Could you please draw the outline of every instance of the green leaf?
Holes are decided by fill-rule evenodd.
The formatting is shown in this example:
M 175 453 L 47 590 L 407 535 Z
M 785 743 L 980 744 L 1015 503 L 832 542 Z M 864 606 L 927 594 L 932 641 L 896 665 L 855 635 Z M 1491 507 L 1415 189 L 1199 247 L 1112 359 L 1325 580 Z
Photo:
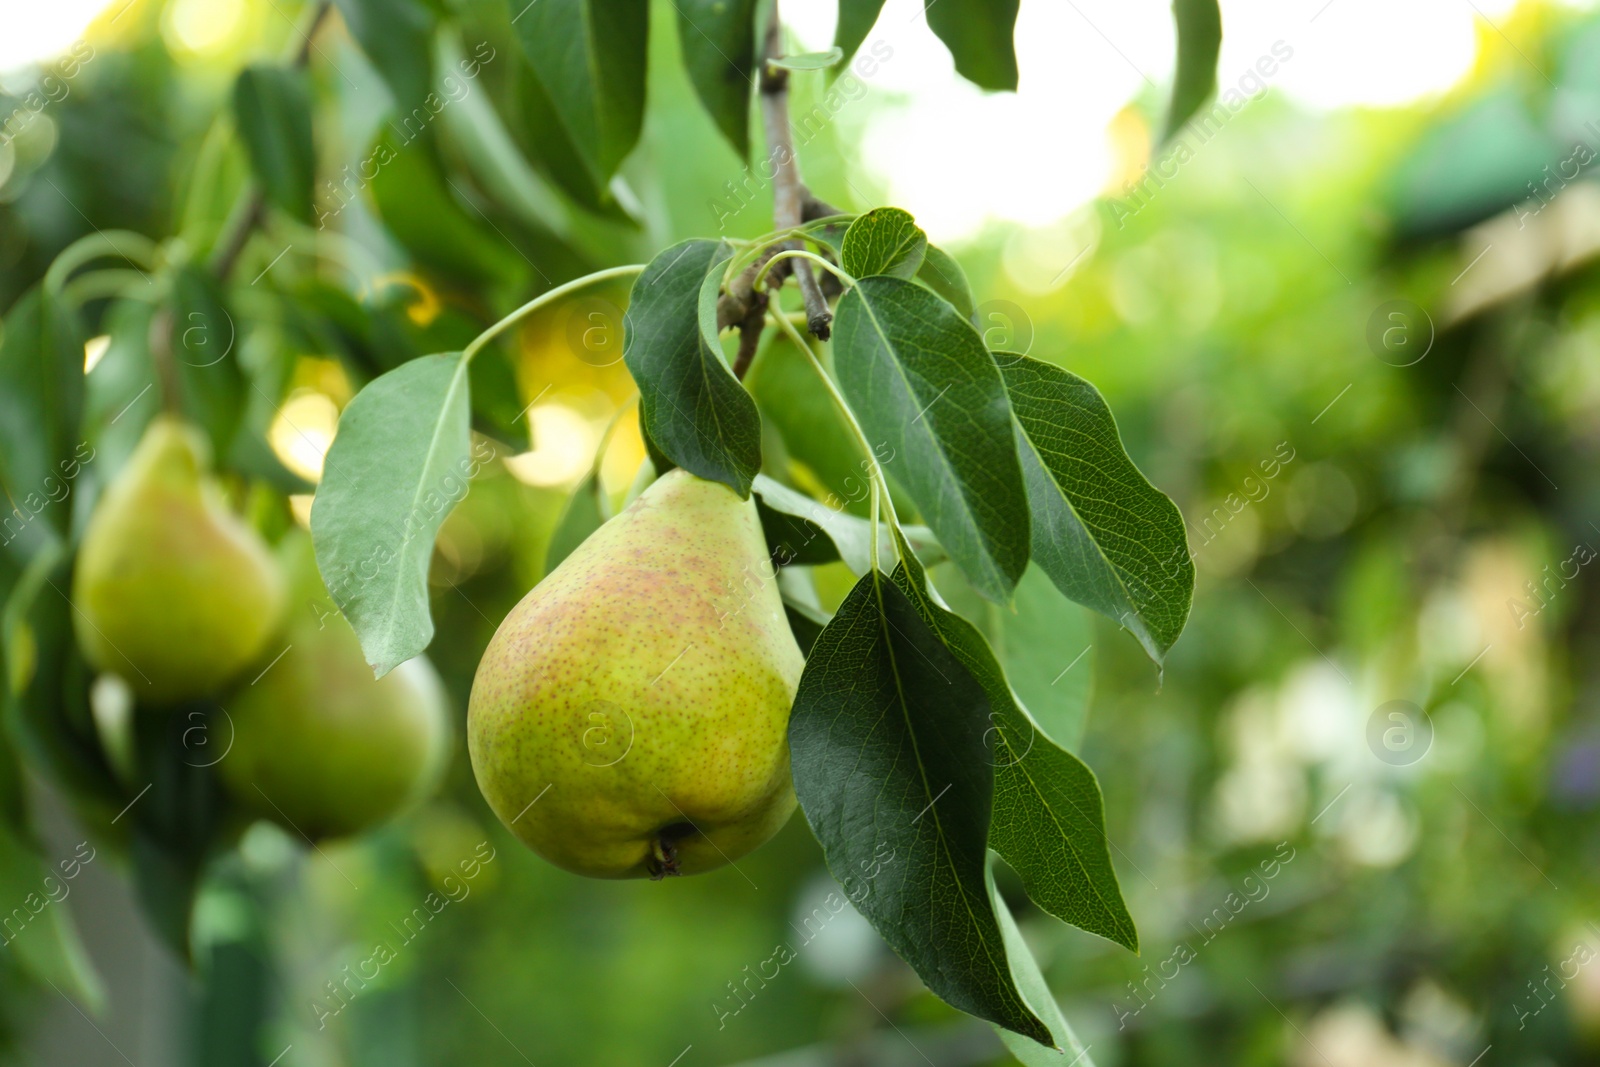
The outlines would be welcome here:
M 1023 356 L 997 353 L 1011 398 L 1033 519 L 1033 557 L 1065 595 L 1123 624 L 1159 663 L 1183 629 L 1191 605 L 1194 577 L 1183 519 L 1177 507 L 1145 478 L 1125 452 L 1112 414 L 1097 390 L 1087 381 L 1059 367 Z
M 283 210 L 304 222 L 313 221 L 312 199 L 315 176 L 315 153 L 312 129 L 311 93 L 305 71 L 294 68 L 254 66 L 242 70 L 234 84 L 233 103 L 235 118 L 253 170 L 270 200 Z
M 426 578 L 439 525 L 464 495 L 479 463 L 470 453 L 468 379 L 459 352 L 418 358 L 369 383 L 343 411 L 310 514 L 318 566 L 330 593 L 355 630 L 377 677 L 424 651 L 433 635 Z
M 675 0 L 684 65 L 700 101 L 743 160 L 749 153 L 749 114 L 756 77 L 755 0 Z
M 926 247 L 922 264 L 916 273 L 915 280 L 946 300 L 965 318 L 977 326 L 976 301 L 964 271 L 958 262 L 942 249 L 930 244 Z
M 1028 501 L 1014 440 L 1005 383 L 975 330 L 951 305 L 921 286 L 894 277 L 864 277 L 839 300 L 834 331 L 834 356 L 840 387 L 889 473 L 905 488 L 946 550 L 983 596 L 1004 603 L 1027 565 L 1029 549 Z
M 814 644 L 799 685 L 789 728 L 795 790 L 832 871 L 858 909 L 935 993 L 958 1008 L 1045 1042 L 1051 1036 L 1017 991 L 985 883 L 986 844 L 994 783 L 987 738 L 989 701 L 985 691 L 931 629 L 900 587 L 877 571 L 860 579 Z
M 227 457 L 239 424 L 245 389 L 237 352 L 239 338 L 235 321 L 223 303 L 216 283 L 206 274 L 192 267 L 183 267 L 173 277 L 173 319 L 171 349 L 184 414 L 206 431 L 216 457 Z
M 577 145 L 556 111 L 552 100 L 527 63 L 526 57 L 518 50 L 507 57 L 508 71 L 505 95 L 496 108 L 516 143 L 535 168 L 587 209 L 621 220 L 630 220 L 611 194 L 609 186 L 591 173 Z
M 885 0 L 838 0 L 838 15 L 834 43 L 841 53 L 841 57 L 836 65 L 836 69 L 842 69 L 855 54 L 876 22 Z
M 817 501 L 784 485 L 765 475 L 758 475 L 754 483 L 769 544 L 777 551 L 782 545 L 786 557 L 778 561 L 779 565 L 823 563 L 841 559 L 855 575 L 865 575 L 870 568 L 871 526 L 869 521 Z M 943 559 L 943 551 L 926 527 L 910 526 L 903 531 L 927 566 Z M 894 546 L 885 527 L 880 530 L 880 554 L 883 559 L 891 558 Z
M 944 43 L 954 59 L 957 72 L 982 88 L 993 90 L 1016 90 L 1018 74 L 1013 42 L 1013 36 L 1020 0 L 923 0 L 928 26 Z
M 1037 962 L 1025 943 L 1008 907 L 994 885 L 991 868 L 989 876 L 990 895 L 1011 961 L 1013 978 L 1028 1004 L 1049 1028 L 1058 1047 L 1049 1047 L 996 1026 L 996 1031 L 1006 1048 L 1026 1067 L 1095 1067 L 1094 1062 L 1066 1020 L 1047 984 Z
M 66 473 L 82 440 L 80 426 L 84 403 L 83 340 L 79 323 L 66 304 L 36 287 L 21 296 L 6 316 L 0 339 L 0 491 L 0 544 L 29 545 L 53 531 L 65 532 L 71 509 L 59 500 Z
M 991 642 L 1015 693 L 1032 718 L 1062 747 L 1072 750 L 1078 745 L 1086 722 L 1094 669 L 1092 617 L 1084 608 L 1064 597 L 1041 568 L 1034 562 L 1017 585 L 1012 612 L 991 606 Z
M 913 217 L 902 209 L 890 207 L 879 207 L 856 218 L 844 235 L 841 256 L 843 270 L 858 278 L 873 275 L 888 275 L 905 279 L 913 278 L 922 267 L 928 246 L 926 234 L 915 224 Z
M 769 330 L 745 379 L 746 387 L 756 400 L 764 423 L 776 426 L 794 466 L 803 466 L 804 483 L 834 506 L 863 515 L 868 510 L 867 473 L 871 468 L 869 458 L 862 453 L 841 413 L 808 359 L 783 333 Z M 792 480 L 793 470 L 784 472 Z
M 1172 0 L 1177 36 L 1177 62 L 1170 103 L 1162 140 L 1167 141 L 1196 113 L 1217 89 L 1217 67 L 1222 37 L 1221 15 L 1218 0 Z
M 578 484 L 558 520 L 550 538 L 545 557 L 545 574 L 550 573 L 609 518 L 608 504 L 597 467 Z
M 720 347 L 713 349 L 702 336 L 698 296 L 709 273 L 720 270 L 732 253 L 727 245 L 698 238 L 675 245 L 658 255 L 635 282 L 625 318 L 624 360 L 640 390 L 643 421 L 651 441 L 670 461 L 705 479 L 724 482 L 746 499 L 761 463 L 760 420 L 755 403 L 726 365 Z
M 1109 854 L 1100 789 L 1091 769 L 1047 738 L 1018 703 L 993 652 L 973 624 L 932 601 L 923 571 L 912 558 L 895 570 L 894 580 L 958 661 L 985 690 L 989 712 L 988 740 L 995 769 L 993 811 L 988 843 L 1016 869 L 1033 901 L 1054 916 L 1137 951 L 1137 934 L 1122 897 Z
M 391 129 L 381 136 L 369 157 L 379 168 L 369 187 L 385 226 L 420 262 L 461 284 L 492 282 L 531 268 L 520 249 L 501 234 L 483 225 L 483 216 L 469 212 L 457 198 L 458 194 L 423 141 L 400 142 Z
M 772 67 L 795 71 L 807 71 L 824 70 L 841 63 L 844 58 L 843 50 L 836 46 L 825 52 L 804 53 L 776 58 L 768 60 L 768 64 Z
M 69 993 L 93 1013 L 103 1010 L 105 1002 L 104 986 L 79 937 L 67 900 L 85 863 L 96 859 L 96 850 L 84 843 L 85 853 L 70 853 L 50 866 L 42 859 L 25 829 L 13 824 L 0 824 L 0 900 L 5 900 L 4 925 L 0 927 L 0 945 L 21 964 L 25 973 L 41 984 L 54 984 L 60 991 Z
M 534 71 L 597 184 L 603 187 L 636 143 L 642 127 L 645 96 L 649 0 L 510 0 L 514 29 Z
M 427 6 L 414 0 L 335 0 L 346 26 L 390 88 L 399 114 L 403 115 L 418 107 L 424 107 L 426 98 L 433 90 L 432 33 L 435 19 Z

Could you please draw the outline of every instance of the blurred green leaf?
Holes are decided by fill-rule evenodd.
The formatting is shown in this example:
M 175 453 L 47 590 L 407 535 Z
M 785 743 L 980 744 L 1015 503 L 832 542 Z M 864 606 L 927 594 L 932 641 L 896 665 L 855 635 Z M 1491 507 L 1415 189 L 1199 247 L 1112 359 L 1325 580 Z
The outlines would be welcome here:
M 918 227 L 910 214 L 899 208 L 879 207 L 859 216 L 851 223 L 843 238 L 841 253 L 841 265 L 845 272 L 858 278 L 873 275 L 886 275 L 907 279 L 916 276 L 923 264 L 928 245 L 926 234 Z
M 698 238 L 677 244 L 660 253 L 636 280 L 625 317 L 624 359 L 640 390 L 643 421 L 655 446 L 674 463 L 705 479 L 724 482 L 743 498 L 749 496 L 752 479 L 761 467 L 760 418 L 754 402 L 726 366 L 720 348 L 712 351 L 703 338 L 698 303 L 702 285 L 710 272 L 719 271 L 732 253 L 728 245 Z
M 420 357 L 373 381 L 344 408 L 310 515 L 318 566 L 331 595 L 356 632 L 377 677 L 424 651 L 434 634 L 426 581 L 438 527 L 465 493 L 477 465 L 470 452 L 468 379 L 459 353 Z
M 58 501 L 64 474 L 82 440 L 80 426 L 84 403 L 83 338 L 76 316 L 63 302 L 36 286 L 18 299 L 6 316 L 0 340 L 0 487 L 8 499 L 0 519 L 0 536 L 22 548 L 52 531 L 66 531 L 70 509 Z
M 817 639 L 805 666 L 791 717 L 790 738 L 796 793 L 833 873 L 859 910 L 937 995 L 958 1008 L 1048 1043 L 1050 1033 L 1024 1002 L 1013 981 L 985 882 L 986 844 L 994 783 L 986 735 L 990 703 L 982 686 L 951 653 L 898 585 L 877 571 L 861 577 Z
M 991 605 L 991 642 L 1022 705 L 1052 739 L 1069 750 L 1076 747 L 1085 727 L 1094 669 L 1092 618 L 1084 608 L 1064 597 L 1037 562 L 1031 564 L 1018 584 L 1011 612 Z
M 755 24 L 756 0 L 675 0 L 684 65 L 700 101 L 742 160 L 749 156 L 749 117 L 757 70 Z
M 859 48 L 876 22 L 885 0 L 838 0 L 838 11 L 834 44 L 842 53 L 835 69 L 842 70 Z
M 432 32 L 435 20 L 427 7 L 416 0 L 334 0 L 348 29 L 389 86 L 395 100 L 397 113 L 404 114 L 422 105 L 432 89 Z
M 227 456 L 237 431 L 244 400 L 245 385 L 236 351 L 240 340 L 235 321 L 224 304 L 219 289 L 209 276 L 189 266 L 176 271 L 173 278 L 172 329 L 170 347 L 184 414 L 206 432 L 216 457 Z
M 836 46 L 825 52 L 813 52 L 779 57 L 767 60 L 769 66 L 794 71 L 807 71 L 824 70 L 843 62 L 844 58 L 843 50 Z
M 598 186 L 604 186 L 637 141 L 643 120 L 649 10 L 648 0 L 540 0 L 526 4 L 521 0 L 508 0 L 513 11 L 513 25 L 525 54 Z
M 1184 628 L 1193 595 L 1194 567 L 1188 552 L 1184 519 L 1174 503 L 1147 481 L 1124 451 L 1114 418 L 1097 390 L 1087 381 L 1059 367 L 1020 355 L 996 353 L 1011 397 L 1033 521 L 1032 556 L 1066 595 L 1124 625 L 1158 664 Z
M 1221 13 L 1217 0 L 1172 0 L 1177 37 L 1176 71 L 1162 141 L 1169 140 L 1217 90 L 1217 65 L 1222 39 Z
M 1007 432 L 1011 422 L 1005 384 L 974 329 L 953 307 L 927 289 L 897 278 L 878 276 L 861 279 L 839 302 L 832 343 L 840 387 L 889 473 L 906 489 L 943 546 L 981 593 L 996 602 L 1006 602 L 1028 561 L 1028 502 L 1014 440 Z
M 944 43 L 954 59 L 957 72 L 980 87 L 991 90 L 1016 90 L 1018 74 L 1012 35 L 1021 0 L 924 0 L 924 9 L 929 27 Z
M 545 574 L 550 573 L 607 520 L 608 502 L 596 467 L 578 484 L 563 510 L 550 537 L 544 563 Z
M 104 1011 L 106 996 L 102 981 L 82 944 L 67 901 L 74 887 L 66 872 L 80 873 L 84 863 L 96 859 L 96 851 L 85 842 L 86 853 L 74 853 L 58 861 L 59 867 L 45 862 L 20 825 L 0 822 L 0 934 L 0 942 L 34 981 L 51 986 L 75 999 L 91 1012 Z
M 776 425 L 792 460 L 804 465 L 804 471 L 820 496 L 833 495 L 828 502 L 859 516 L 867 511 L 866 471 L 870 469 L 869 459 L 860 450 L 848 426 L 805 355 L 796 349 L 785 334 L 769 330 L 744 382 L 758 404 L 763 422 Z M 793 482 L 792 472 L 784 471 L 784 476 Z
M 271 202 L 305 223 L 313 220 L 313 190 L 316 166 L 312 124 L 311 91 L 303 69 L 269 66 L 251 66 L 241 71 L 235 83 L 233 97 L 235 118 L 254 172 Z

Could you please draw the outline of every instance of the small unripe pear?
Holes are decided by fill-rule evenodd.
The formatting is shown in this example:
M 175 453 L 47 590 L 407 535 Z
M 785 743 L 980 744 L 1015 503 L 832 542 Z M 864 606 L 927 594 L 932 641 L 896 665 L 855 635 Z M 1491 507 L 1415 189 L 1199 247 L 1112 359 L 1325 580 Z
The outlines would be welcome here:
M 227 509 L 207 473 L 210 451 L 200 432 L 168 416 L 152 421 L 131 457 L 105 491 L 85 529 L 73 582 L 74 620 L 79 644 L 91 664 L 127 679 L 140 703 L 165 704 L 215 693 L 257 657 L 281 618 L 285 585 L 272 554 L 260 537 Z
M 698 873 L 735 861 L 776 834 L 794 810 L 786 725 L 804 662 L 785 617 L 755 505 L 723 485 L 674 469 L 593 534 L 521 601 L 499 627 L 480 664 L 469 701 L 468 745 L 478 785 L 496 814 L 519 838 L 548 860 L 577 874 L 614 878 Z
M 227 715 L 217 730 L 217 743 L 232 743 L 216 766 L 231 794 L 245 809 L 314 840 L 357 833 L 390 818 L 426 798 L 437 788 L 448 758 L 450 729 L 445 692 L 432 665 L 420 655 L 375 680 L 349 623 L 334 608 L 317 571 L 309 537 L 297 532 L 286 539 L 281 551 L 293 585 L 288 624 L 279 632 L 281 655 L 270 645 L 259 676 L 245 683 L 220 703 Z

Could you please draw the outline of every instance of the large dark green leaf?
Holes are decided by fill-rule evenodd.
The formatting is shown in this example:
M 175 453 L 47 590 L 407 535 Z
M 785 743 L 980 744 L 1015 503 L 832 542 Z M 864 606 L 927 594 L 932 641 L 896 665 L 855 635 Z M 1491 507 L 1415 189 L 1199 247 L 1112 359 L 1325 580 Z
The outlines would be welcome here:
M 712 270 L 720 271 L 732 252 L 726 245 L 698 238 L 675 245 L 658 255 L 635 282 L 625 318 L 624 359 L 640 391 L 642 417 L 650 440 L 671 462 L 705 479 L 721 481 L 746 498 L 761 461 L 760 418 L 754 402 L 726 365 L 720 348 L 713 351 L 702 334 L 698 304 L 702 284 Z
M 343 411 L 310 515 L 319 570 L 334 600 L 355 629 L 368 660 L 379 676 L 425 650 L 433 635 L 426 579 L 436 534 L 444 519 L 465 494 L 479 463 L 470 453 L 468 378 L 459 353 L 417 358 L 367 385 Z
M 75 453 L 81 443 L 80 428 L 84 397 L 83 340 L 76 318 L 63 302 L 36 287 L 20 297 L 7 314 L 0 340 L 0 490 L 0 544 L 32 545 L 51 530 L 65 531 L 71 509 L 63 502 Z
M 234 87 L 233 100 L 235 118 L 253 170 L 272 203 L 303 221 L 310 222 L 313 216 L 312 199 L 315 176 L 315 154 L 312 127 L 311 95 L 306 73 L 298 68 L 251 66 L 240 72 Z
M 1027 566 L 1029 547 L 1028 501 L 1011 427 L 1012 423 L 1004 382 L 974 328 L 952 306 L 924 287 L 894 277 L 862 278 L 839 302 L 835 325 L 834 355 L 840 386 L 888 471 L 907 491 L 946 550 L 983 595 L 1003 603 Z
M 1177 36 L 1177 64 L 1163 139 L 1169 138 L 1190 119 L 1216 90 L 1217 82 L 1216 72 L 1222 37 L 1221 13 L 1217 0 L 1172 0 Z
M 699 99 L 742 159 L 748 155 L 750 106 L 757 70 L 755 31 L 756 0 L 675 0 L 683 60 Z
M 1012 402 L 1033 520 L 1033 556 L 1065 595 L 1119 622 L 1136 636 L 1157 663 L 1181 633 L 1190 609 L 1195 574 L 1180 510 L 1145 478 L 1125 452 L 1112 414 L 1095 387 L 1062 368 L 1020 355 L 998 355 Z
M 1109 857 L 1100 789 L 1090 768 L 1050 740 L 1019 705 L 993 652 L 973 624 L 932 601 L 924 574 L 903 539 L 898 542 L 906 556 L 893 579 L 964 668 L 985 689 L 989 710 L 988 739 L 995 767 L 993 813 L 988 843 L 1016 869 L 1034 903 L 1057 917 L 1137 951 L 1137 936 Z
M 424 105 L 432 89 L 432 33 L 434 18 L 428 7 L 416 0 L 335 0 L 348 29 L 391 89 L 400 116 Z
M 935 993 L 957 1007 L 1048 1044 L 1051 1035 L 1017 992 L 986 886 L 986 846 L 994 783 L 987 737 L 989 701 L 984 689 L 942 642 L 901 589 L 878 571 L 861 577 L 812 647 L 795 701 L 789 730 L 796 791 L 831 869 L 860 911 Z
M 1013 36 L 1020 0 L 923 0 L 928 26 L 945 44 L 954 59 L 957 72 L 982 88 L 994 90 L 1016 90 L 1018 74 L 1013 41 Z
M 236 323 L 223 302 L 217 286 L 209 276 L 191 267 L 179 269 L 173 280 L 173 317 L 171 351 L 184 414 L 206 431 L 216 457 L 227 456 L 239 423 L 245 387 L 237 352 L 239 339 Z
M 861 45 L 877 20 L 885 0 L 839 0 L 834 45 L 841 49 L 841 57 L 835 67 L 842 70 L 849 62 Z
M 871 275 L 889 275 L 905 279 L 916 276 L 923 264 L 928 245 L 926 234 L 918 227 L 910 214 L 899 208 L 879 207 L 859 216 L 850 225 L 843 238 L 840 263 L 845 272 L 858 278 Z
M 649 0 L 509 0 L 513 13 L 513 25 L 526 56 L 598 185 L 604 185 L 638 140 L 644 111 Z

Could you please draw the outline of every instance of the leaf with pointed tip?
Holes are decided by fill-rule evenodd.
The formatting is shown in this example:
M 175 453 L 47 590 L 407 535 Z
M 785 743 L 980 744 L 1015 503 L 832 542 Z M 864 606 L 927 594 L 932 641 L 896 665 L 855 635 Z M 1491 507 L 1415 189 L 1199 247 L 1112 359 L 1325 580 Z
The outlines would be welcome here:
M 1012 964 L 1012 973 L 1019 989 L 1029 1004 L 1051 1031 L 1059 1047 L 1049 1047 L 999 1027 L 995 1028 L 1002 1042 L 1024 1067 L 1095 1067 L 1094 1062 L 1062 1013 L 1046 982 L 1038 964 L 1025 942 L 1007 905 L 994 886 L 991 869 L 989 880 L 990 895 Z
M 802 675 L 789 727 L 795 790 L 832 871 L 859 910 L 934 992 L 956 1007 L 1044 1042 L 1052 1040 L 1048 1030 L 1025 1004 L 1012 979 L 1003 940 L 986 890 L 986 845 L 994 782 L 986 734 L 989 703 L 985 690 L 953 656 L 898 585 L 877 571 L 860 578 L 816 640 Z
M 1032 555 L 1065 595 L 1115 620 L 1131 631 L 1158 664 L 1182 631 L 1191 606 L 1194 578 L 1183 519 L 1176 505 L 1149 482 L 1124 451 L 1113 415 L 1096 389 L 1085 380 L 1059 367 L 1020 355 L 997 353 L 1016 417 L 1016 437 L 1026 477 L 1033 524 Z
M 859 48 L 876 22 L 884 4 L 884 0 L 839 0 L 834 44 L 841 52 L 840 58 L 835 65 L 835 70 L 842 70 Z
M 873 275 L 888 275 L 906 279 L 914 277 L 922 267 L 928 246 L 926 234 L 918 227 L 910 214 L 899 208 L 879 207 L 857 217 L 845 233 L 841 251 L 842 267 L 848 273 L 858 278 Z
M 923 261 L 914 279 L 945 299 L 964 317 L 976 325 L 976 302 L 968 280 L 960 264 L 946 252 L 931 244 L 926 247 Z
M 935 602 L 930 595 L 923 570 L 912 557 L 895 570 L 894 580 L 958 661 L 985 690 L 990 710 L 987 736 L 995 768 L 993 810 L 988 843 L 1015 868 L 1034 903 L 1056 917 L 1137 951 L 1138 938 L 1110 861 L 1100 788 L 1090 768 L 1050 740 L 1018 703 L 993 652 L 974 625 Z
M 305 71 L 295 68 L 254 66 L 241 71 L 234 85 L 233 102 L 236 121 L 255 175 L 274 204 L 304 222 L 311 222 L 315 163 L 310 90 Z
M 1217 67 L 1222 37 L 1221 15 L 1218 0 L 1172 0 L 1177 36 L 1177 61 L 1170 103 L 1162 140 L 1167 141 L 1194 115 L 1217 88 Z
M 640 390 L 642 419 L 649 438 L 666 458 L 704 479 L 723 482 L 745 499 L 761 463 L 761 425 L 755 402 L 731 372 L 720 349 L 708 345 L 702 332 L 699 296 L 709 274 L 720 271 L 732 252 L 726 244 L 697 238 L 672 246 L 657 256 L 635 282 L 625 317 L 624 360 Z
M 468 375 L 459 352 L 417 358 L 370 382 L 344 409 L 309 516 L 318 566 L 328 590 L 357 633 L 367 659 L 378 677 L 425 650 L 434 633 L 429 608 L 427 576 L 438 527 L 465 494 L 477 464 L 471 455 Z
M 604 186 L 639 139 L 644 112 L 649 12 L 648 0 L 512 0 L 513 26 L 525 54 L 598 186 Z
M 863 278 L 840 299 L 834 329 L 834 358 L 840 386 L 876 451 L 889 454 L 883 467 L 906 490 L 947 552 L 985 597 L 1004 603 L 1027 565 L 1029 550 L 1028 499 L 1017 454 L 1005 384 L 975 329 L 950 304 L 923 287 L 898 278 L 876 276 Z
M 755 0 L 675 0 L 684 65 L 700 101 L 742 160 L 749 155 L 749 114 L 756 77 Z
M 957 72 L 981 88 L 992 90 L 1016 90 L 1018 75 L 1013 38 L 1020 0 L 924 0 L 925 15 L 930 29 L 944 42 L 955 62 Z

